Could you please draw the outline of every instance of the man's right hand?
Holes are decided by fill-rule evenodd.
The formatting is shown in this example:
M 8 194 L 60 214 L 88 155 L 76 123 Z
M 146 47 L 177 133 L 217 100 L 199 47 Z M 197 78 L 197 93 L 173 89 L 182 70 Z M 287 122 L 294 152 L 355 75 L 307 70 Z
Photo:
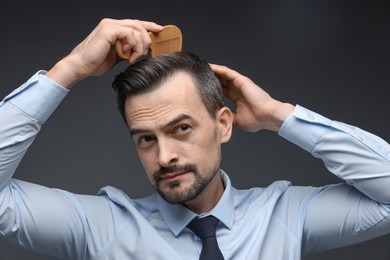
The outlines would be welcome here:
M 129 62 L 133 63 L 144 54 L 150 46 L 151 40 L 148 31 L 155 32 L 160 32 L 163 28 L 159 25 L 153 22 L 126 19 L 120 20 L 106 19 L 101 21 L 97 26 L 79 45 L 75 47 L 71 53 L 61 60 L 50 70 L 45 75 L 66 88 L 71 88 L 79 81 L 90 76 L 102 75 L 108 71 L 116 64 L 120 61 L 120 57 L 116 54 L 115 44 L 118 40 L 122 42 L 124 52 L 130 52 Z

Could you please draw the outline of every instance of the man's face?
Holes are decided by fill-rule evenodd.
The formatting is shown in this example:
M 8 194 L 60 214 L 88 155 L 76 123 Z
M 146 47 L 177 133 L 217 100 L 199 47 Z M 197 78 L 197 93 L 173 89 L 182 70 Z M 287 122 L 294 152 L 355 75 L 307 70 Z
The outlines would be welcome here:
M 127 98 L 125 108 L 126 118 L 140 158 L 150 182 L 158 193 L 170 203 L 184 203 L 192 200 L 200 194 L 210 182 L 221 183 L 214 181 L 218 176 L 221 159 L 221 143 L 227 141 L 230 137 L 231 126 L 225 126 L 230 123 L 222 119 L 224 112 L 218 111 L 215 119 L 210 117 L 189 75 L 183 72 L 177 72 L 157 89 L 151 92 Z

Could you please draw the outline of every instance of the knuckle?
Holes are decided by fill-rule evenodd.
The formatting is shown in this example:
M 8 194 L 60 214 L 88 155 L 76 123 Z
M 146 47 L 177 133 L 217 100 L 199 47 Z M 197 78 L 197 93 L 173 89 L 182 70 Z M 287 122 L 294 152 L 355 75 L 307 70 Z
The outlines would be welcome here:
M 147 37 L 145 40 L 145 45 L 148 47 L 151 45 L 152 41 L 150 37 Z
M 105 25 L 111 22 L 113 20 L 109 18 L 103 18 L 100 23 L 101 25 Z

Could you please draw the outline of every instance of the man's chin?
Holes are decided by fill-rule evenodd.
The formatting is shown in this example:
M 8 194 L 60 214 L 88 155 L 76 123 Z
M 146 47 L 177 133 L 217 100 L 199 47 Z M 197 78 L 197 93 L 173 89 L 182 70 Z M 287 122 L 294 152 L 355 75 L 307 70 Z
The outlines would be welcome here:
M 173 182 L 169 184 L 169 187 L 165 187 L 165 190 L 159 189 L 157 191 L 162 198 L 166 201 L 172 204 L 181 204 L 191 200 L 195 198 L 198 194 L 198 192 L 191 187 L 183 188 L 183 184 L 179 182 Z
M 160 195 L 164 199 L 168 202 L 172 204 L 180 204 L 185 203 L 194 199 L 206 188 L 209 183 L 211 179 L 203 178 L 198 174 L 189 174 L 191 175 L 184 174 L 180 178 L 168 181 L 166 180 L 159 181 L 156 186 L 156 190 Z

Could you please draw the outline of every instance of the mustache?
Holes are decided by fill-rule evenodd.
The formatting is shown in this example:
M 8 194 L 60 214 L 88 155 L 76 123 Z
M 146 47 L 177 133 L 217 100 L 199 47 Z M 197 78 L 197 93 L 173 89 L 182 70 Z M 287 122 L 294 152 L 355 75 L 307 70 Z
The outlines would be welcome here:
M 197 169 L 196 165 L 192 164 L 185 164 L 183 165 L 173 165 L 166 167 L 160 167 L 160 169 L 153 173 L 153 177 L 157 180 L 161 177 L 159 176 L 169 173 L 184 171 L 190 171 L 196 174 L 198 172 Z

